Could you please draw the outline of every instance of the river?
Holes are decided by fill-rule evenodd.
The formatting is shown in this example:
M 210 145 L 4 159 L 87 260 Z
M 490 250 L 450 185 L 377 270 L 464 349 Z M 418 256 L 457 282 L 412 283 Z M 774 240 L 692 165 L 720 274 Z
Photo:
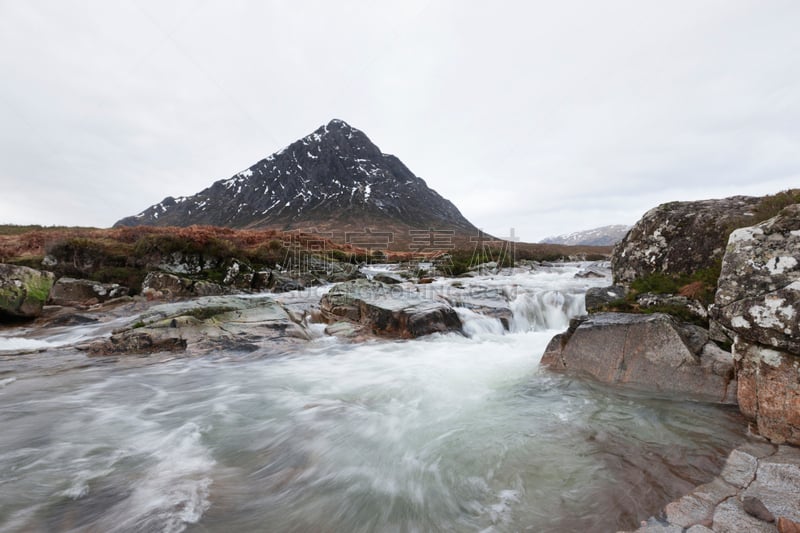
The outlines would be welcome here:
M 92 361 L 70 347 L 58 347 L 58 339 L 36 339 L 52 347 L 36 354 L 0 356 L 0 531 L 338 532 L 521 531 L 610 531 L 633 527 L 671 500 L 717 474 L 727 453 L 746 437 L 737 409 L 604 387 L 540 370 L 538 362 L 549 339 L 583 309 L 583 290 L 609 281 L 576 279 L 580 264 L 458 282 L 510 291 L 514 316 L 509 333 L 497 321 L 460 308 L 467 335 L 435 335 L 412 341 L 374 341 L 353 345 L 322 335 L 318 325 L 316 340 L 289 353 L 220 353 L 200 358 L 180 358 L 152 363 L 145 358 L 116 362 Z M 0 350 L 25 343 L 25 336 L 6 329 L 0 338 Z M 447 288 L 446 279 L 430 290 Z

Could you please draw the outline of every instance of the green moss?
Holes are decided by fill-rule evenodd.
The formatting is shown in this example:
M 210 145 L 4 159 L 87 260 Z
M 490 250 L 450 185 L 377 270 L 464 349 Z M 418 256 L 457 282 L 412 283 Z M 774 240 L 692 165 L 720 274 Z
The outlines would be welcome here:
M 712 304 L 721 270 L 721 258 L 711 267 L 701 269 L 689 274 L 681 274 L 669 275 L 661 273 L 654 273 L 638 278 L 631 283 L 631 289 L 627 297 L 630 302 L 635 301 L 637 296 L 644 293 L 663 294 L 681 294 L 706 305 Z M 684 289 L 694 284 L 690 293 L 685 293 Z
M 27 281 L 26 286 L 28 299 L 32 299 L 38 302 L 46 302 L 53 284 L 53 279 L 46 277 L 33 277 Z

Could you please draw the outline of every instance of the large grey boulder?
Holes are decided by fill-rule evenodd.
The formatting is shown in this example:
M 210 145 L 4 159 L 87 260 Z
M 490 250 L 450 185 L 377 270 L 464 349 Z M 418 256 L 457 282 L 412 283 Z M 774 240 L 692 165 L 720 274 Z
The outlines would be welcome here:
M 679 274 L 690 274 L 700 269 L 713 267 L 725 253 L 726 239 L 731 228 L 746 226 L 752 224 L 754 207 L 761 201 L 755 197 L 737 196 L 725 199 L 666 203 L 648 211 L 616 246 L 612 256 L 612 270 L 615 283 L 626 284 L 652 273 Z
M 27 318 L 34 318 L 40 315 L 54 282 L 55 276 L 50 272 L 36 270 L 28 267 L 4 264 L 0 264 L 0 319 L 5 315 L 6 317 Z
M 567 332 L 555 336 L 550 342 L 541 360 L 543 366 L 552 370 L 587 376 L 602 382 L 625 385 L 640 389 L 668 394 L 679 394 L 692 398 L 734 405 L 736 386 L 733 377 L 733 363 L 731 355 L 710 342 L 706 331 L 695 326 L 682 325 L 669 315 L 658 313 L 648 314 L 598 313 L 587 317 L 573 320 Z
M 123 287 L 118 284 L 102 283 L 90 280 L 62 277 L 57 280 L 53 286 L 49 294 L 49 300 L 51 304 L 58 305 L 70 305 L 90 303 L 104 302 L 111 299 L 128 295 L 128 287 Z
M 155 306 L 137 317 L 125 327 L 114 332 L 111 337 L 91 344 L 86 349 L 93 355 L 128 354 L 144 354 L 165 351 L 176 351 L 196 355 L 218 350 L 248 351 L 281 347 L 310 340 L 310 335 L 301 321 L 276 301 L 266 298 L 250 298 L 238 296 L 210 296 L 187 301 Z
M 461 331 L 461 322 L 455 310 L 447 304 L 425 298 L 413 290 L 397 285 L 387 285 L 379 282 L 359 279 L 335 285 L 321 300 L 320 309 L 323 317 L 330 323 L 344 320 L 367 326 L 374 334 L 402 338 L 413 338 L 437 332 Z
M 738 229 L 731 234 L 722 265 L 715 301 L 715 318 L 742 339 L 800 355 L 800 203 L 785 208 L 775 217 L 752 227 Z
M 741 411 L 754 423 L 756 431 L 776 443 L 788 442 L 800 446 L 800 203 L 785 208 L 775 217 L 752 227 L 738 229 L 731 234 L 724 258 L 712 315 L 724 331 L 734 337 L 734 354 L 738 385 L 738 399 Z

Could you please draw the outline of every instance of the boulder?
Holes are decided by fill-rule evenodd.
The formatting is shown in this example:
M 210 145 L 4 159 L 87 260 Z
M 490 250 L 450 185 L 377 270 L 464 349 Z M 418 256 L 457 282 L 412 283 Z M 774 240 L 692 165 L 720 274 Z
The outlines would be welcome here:
M 610 303 L 616 301 L 624 299 L 626 294 L 625 287 L 618 285 L 604 287 L 590 287 L 587 291 L 585 297 L 585 304 L 587 312 L 591 313 L 600 310 Z
M 54 282 L 55 276 L 49 272 L 36 270 L 28 267 L 4 264 L 0 264 L 0 319 L 4 315 L 8 317 L 23 318 L 34 318 L 40 315 Z
M 754 207 L 760 202 L 760 198 L 739 196 L 724 199 L 687 202 L 673 202 L 661 205 L 647 212 L 615 247 L 612 257 L 613 282 L 626 284 L 652 273 L 679 274 L 690 274 L 704 268 L 713 268 L 725 252 L 726 239 L 731 227 L 740 227 L 752 224 Z
M 49 303 L 56 305 L 72 305 L 90 303 L 104 302 L 111 299 L 128 295 L 128 288 L 116 284 L 102 283 L 90 280 L 62 277 L 57 280 L 53 286 L 49 294 Z
M 425 298 L 415 291 L 396 285 L 390 286 L 379 282 L 367 280 L 355 280 L 335 285 L 321 300 L 320 307 L 323 318 L 330 323 L 344 320 L 368 326 L 374 334 L 402 338 L 413 338 L 436 332 L 461 331 L 461 323 L 455 310 L 447 304 Z
M 736 230 L 730 236 L 728 247 L 724 257 L 715 300 L 714 318 L 731 330 L 741 339 L 800 355 L 800 204 L 795 204 L 784 209 L 775 217 L 755 226 Z
M 386 273 L 379 273 L 371 278 L 375 281 L 391 285 L 404 283 L 402 278 Z
M 738 381 L 738 398 L 741 410 L 754 424 L 757 431 L 774 442 L 800 444 L 800 203 L 784 208 L 776 217 L 751 227 L 738 229 L 731 234 L 723 262 L 714 304 L 711 314 L 719 330 L 734 338 L 734 356 Z
M 251 289 L 254 283 L 255 273 L 250 266 L 235 259 L 234 259 L 229 262 L 226 269 L 222 284 L 226 286 L 233 286 L 240 289 Z
M 303 289 L 306 287 L 304 280 L 280 274 L 275 271 L 272 271 L 266 285 L 272 292 L 279 293 Z
M 166 296 L 175 297 L 203 296 L 218 295 L 226 293 L 224 288 L 217 284 L 203 280 L 194 280 L 163 272 L 150 272 L 145 278 L 142 284 L 142 294 L 149 294 L 158 293 Z
M 259 349 L 280 347 L 306 341 L 311 338 L 304 325 L 278 302 L 265 298 L 248 298 L 237 296 L 210 296 L 182 302 L 154 306 L 124 327 L 114 332 L 110 338 L 95 342 L 85 348 L 93 355 L 128 354 L 145 354 L 166 351 L 184 352 L 190 355 L 199 355 L 222 349 L 237 351 L 253 351 Z
M 598 269 L 589 267 L 580 271 L 573 276 L 578 279 L 601 278 L 606 278 L 607 273 L 602 271 Z
M 664 393 L 685 395 L 692 398 L 735 405 L 736 386 L 733 376 L 733 362 L 730 354 L 718 348 L 695 330 L 687 328 L 668 315 L 659 313 L 648 314 L 598 313 L 591 316 L 573 320 L 567 331 L 554 337 L 550 342 L 541 360 L 543 366 L 553 370 L 588 376 L 605 383 L 628 385 L 635 388 Z

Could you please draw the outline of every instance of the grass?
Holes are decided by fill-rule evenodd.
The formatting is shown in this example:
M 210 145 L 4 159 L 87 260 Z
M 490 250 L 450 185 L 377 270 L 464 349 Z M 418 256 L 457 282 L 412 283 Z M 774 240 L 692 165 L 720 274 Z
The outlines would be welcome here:
M 707 306 L 713 303 L 714 296 L 721 269 L 721 260 L 717 260 L 713 267 L 698 270 L 690 274 L 670 275 L 662 273 L 653 273 L 634 280 L 631 284 L 628 298 L 633 302 L 638 295 L 646 293 L 661 294 L 675 294 L 684 296 L 697 301 Z

